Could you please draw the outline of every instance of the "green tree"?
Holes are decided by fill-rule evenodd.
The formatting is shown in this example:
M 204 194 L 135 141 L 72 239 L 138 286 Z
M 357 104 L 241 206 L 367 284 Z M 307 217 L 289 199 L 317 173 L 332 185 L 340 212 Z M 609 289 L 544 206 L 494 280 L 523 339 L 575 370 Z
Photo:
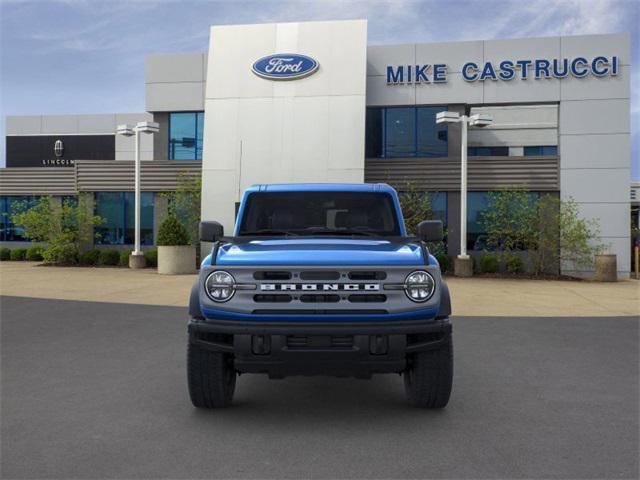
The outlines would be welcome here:
M 50 197 L 41 197 L 35 205 L 29 208 L 26 203 L 15 205 L 11 216 L 13 223 L 24 227 L 24 235 L 31 240 L 45 242 L 46 246 L 42 249 L 42 256 L 45 263 L 58 264 L 68 264 L 77 263 L 81 246 L 92 239 L 94 227 L 103 223 L 103 219 L 91 213 L 91 206 L 86 198 L 81 195 L 78 200 L 72 199 L 65 199 L 60 205 Z
M 199 243 L 199 225 L 201 218 L 201 198 L 202 182 L 200 176 L 194 176 L 182 173 L 179 178 L 177 187 L 175 192 L 168 192 L 164 194 L 168 201 L 168 206 L 169 214 L 175 215 L 180 222 L 185 226 L 189 237 L 189 243 L 196 245 Z
M 594 219 L 588 219 L 581 217 L 578 206 L 572 198 L 563 200 L 551 195 L 545 195 L 537 202 L 537 213 L 538 219 L 535 240 L 536 249 L 533 253 L 534 269 L 536 273 L 555 271 L 562 265 L 571 270 L 588 269 L 593 267 L 595 256 L 605 249 L 605 245 L 599 242 L 599 223 Z
M 488 193 L 489 200 L 487 208 L 481 215 L 481 223 L 487 234 L 487 244 L 497 250 L 513 251 L 531 248 L 535 241 L 536 219 L 536 199 L 530 193 L 523 189 L 505 189 Z
M 432 206 L 431 194 L 417 189 L 414 184 L 410 182 L 406 182 L 399 193 L 399 199 L 406 229 L 409 235 L 415 235 L 417 231 L 417 227 L 419 223 L 425 220 L 430 220 L 435 218 Z M 430 252 L 435 256 L 441 256 L 446 254 L 446 246 L 443 240 L 442 242 L 431 242 L 427 244 Z
M 508 252 L 516 250 L 528 250 L 534 274 L 549 273 L 557 273 L 562 264 L 571 269 L 590 268 L 593 264 L 595 255 L 605 247 L 598 242 L 599 228 L 597 220 L 581 218 L 577 204 L 571 199 L 562 200 L 555 195 L 544 194 L 537 198 L 527 191 L 520 189 L 511 189 L 489 193 L 489 202 L 486 211 L 482 215 L 481 221 L 487 232 L 487 243 L 495 248 Z

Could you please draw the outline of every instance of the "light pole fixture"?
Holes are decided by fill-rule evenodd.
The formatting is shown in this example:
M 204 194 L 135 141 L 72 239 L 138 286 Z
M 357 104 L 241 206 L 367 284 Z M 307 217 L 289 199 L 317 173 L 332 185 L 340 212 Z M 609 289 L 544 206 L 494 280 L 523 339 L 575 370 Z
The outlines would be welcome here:
M 145 259 L 140 247 L 140 186 L 140 142 L 139 137 L 141 133 L 151 134 L 159 132 L 159 123 L 145 121 L 139 122 L 133 127 L 129 125 L 125 124 L 117 126 L 116 133 L 126 137 L 135 136 L 135 149 L 134 176 L 135 194 L 134 207 L 135 217 L 134 228 L 135 234 L 134 249 L 129 258 L 129 268 L 144 268 L 145 264 Z
M 476 114 L 469 116 L 465 115 L 461 115 L 457 112 L 443 111 L 436 114 L 436 123 L 461 123 L 462 128 L 461 137 L 461 181 L 460 200 L 461 208 L 460 231 L 460 253 L 457 258 L 455 264 L 455 274 L 458 276 L 471 276 L 473 268 L 471 259 L 467 253 L 467 163 L 468 125 L 479 127 L 484 127 L 492 124 L 492 117 L 484 114 Z

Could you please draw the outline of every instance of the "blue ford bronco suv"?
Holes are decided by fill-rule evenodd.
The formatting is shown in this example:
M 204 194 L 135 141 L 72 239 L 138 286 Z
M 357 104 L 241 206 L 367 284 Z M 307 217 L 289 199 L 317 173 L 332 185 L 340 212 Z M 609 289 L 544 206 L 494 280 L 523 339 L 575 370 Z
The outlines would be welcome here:
M 231 403 L 238 374 L 263 373 L 274 379 L 293 375 L 326 375 L 363 378 L 379 373 L 402 373 L 408 398 L 416 407 L 443 408 L 448 402 L 452 386 L 453 358 L 450 317 L 451 311 L 449 292 L 435 257 L 429 253 L 427 242 L 442 241 L 443 230 L 441 221 L 425 220 L 418 225 L 416 237 L 407 236 L 397 192 L 386 184 L 290 184 L 253 186 L 243 194 L 233 236 L 224 236 L 222 225 L 216 222 L 201 222 L 200 240 L 213 243 L 212 251 L 203 261 L 198 279 L 192 289 L 189 309 L 188 384 L 191 403 L 200 408 L 225 407 Z

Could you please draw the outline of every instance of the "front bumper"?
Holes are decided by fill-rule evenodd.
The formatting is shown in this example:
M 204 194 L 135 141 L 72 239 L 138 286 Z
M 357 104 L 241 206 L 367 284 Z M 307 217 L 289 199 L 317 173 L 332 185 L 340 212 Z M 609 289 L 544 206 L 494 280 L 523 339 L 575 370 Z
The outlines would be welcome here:
M 236 371 L 243 373 L 265 373 L 274 379 L 292 375 L 317 375 L 369 377 L 374 373 L 402 372 L 405 368 L 408 354 L 436 348 L 450 339 L 452 329 L 449 318 L 435 320 L 401 321 L 385 323 L 310 323 L 294 323 L 280 322 L 265 323 L 191 319 L 188 326 L 190 343 L 209 350 L 233 354 Z

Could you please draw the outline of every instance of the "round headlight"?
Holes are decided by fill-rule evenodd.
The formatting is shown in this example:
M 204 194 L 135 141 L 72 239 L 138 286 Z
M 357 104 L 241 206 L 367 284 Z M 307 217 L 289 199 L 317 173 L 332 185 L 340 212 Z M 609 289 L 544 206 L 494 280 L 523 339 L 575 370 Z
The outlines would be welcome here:
M 207 278 L 205 284 L 205 291 L 212 300 L 216 302 L 225 302 L 232 298 L 235 292 L 235 280 L 232 275 L 225 271 L 213 271 Z
M 423 302 L 428 300 L 433 294 L 435 290 L 435 281 L 431 274 L 425 271 L 415 271 L 408 275 L 405 280 L 405 292 L 409 299 L 416 302 Z

